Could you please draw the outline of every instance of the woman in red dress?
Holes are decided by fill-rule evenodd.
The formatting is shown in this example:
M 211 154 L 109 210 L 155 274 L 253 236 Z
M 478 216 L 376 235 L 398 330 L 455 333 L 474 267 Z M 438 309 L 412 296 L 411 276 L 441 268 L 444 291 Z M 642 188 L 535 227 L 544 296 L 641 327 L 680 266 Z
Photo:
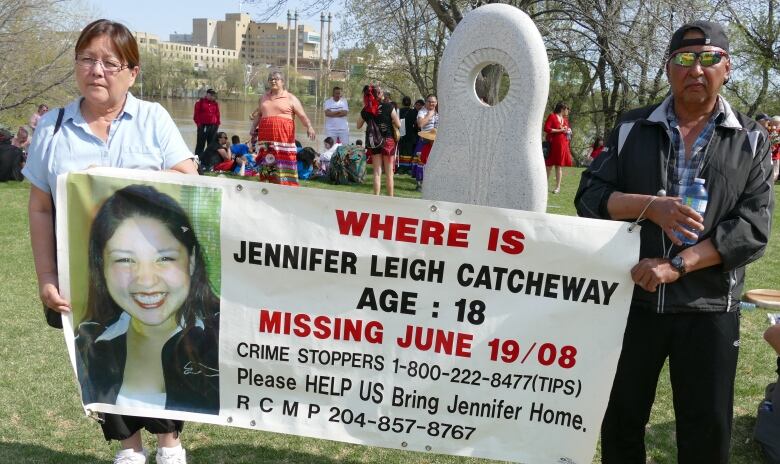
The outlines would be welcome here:
M 295 125 L 293 117 L 297 116 L 307 129 L 307 134 L 310 140 L 314 140 L 316 134 L 297 97 L 285 89 L 283 74 L 278 71 L 273 71 L 268 76 L 269 90 L 261 97 L 258 115 L 257 131 L 258 147 L 257 158 L 258 162 L 272 160 L 275 168 L 270 182 L 285 185 L 298 186 L 296 147 L 295 142 Z
M 558 102 L 555 107 L 553 112 L 548 117 L 543 128 L 546 134 L 546 139 L 550 145 L 548 156 L 545 161 L 548 179 L 553 166 L 555 167 L 556 179 L 556 188 L 551 192 L 557 195 L 560 191 L 562 176 L 562 166 L 572 166 L 572 159 L 570 151 L 569 140 L 571 136 L 571 131 L 568 120 L 569 108 L 564 102 Z

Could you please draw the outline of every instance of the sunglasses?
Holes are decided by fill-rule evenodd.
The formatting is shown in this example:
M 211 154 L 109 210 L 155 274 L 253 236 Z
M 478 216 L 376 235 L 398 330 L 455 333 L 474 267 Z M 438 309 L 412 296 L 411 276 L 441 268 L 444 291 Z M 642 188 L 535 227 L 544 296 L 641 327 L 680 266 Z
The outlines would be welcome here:
M 702 67 L 709 67 L 720 63 L 722 59 L 728 57 L 727 53 L 719 51 L 704 51 L 700 52 L 681 52 L 673 54 L 670 59 L 674 64 L 685 67 L 692 67 L 696 63 L 697 59 Z

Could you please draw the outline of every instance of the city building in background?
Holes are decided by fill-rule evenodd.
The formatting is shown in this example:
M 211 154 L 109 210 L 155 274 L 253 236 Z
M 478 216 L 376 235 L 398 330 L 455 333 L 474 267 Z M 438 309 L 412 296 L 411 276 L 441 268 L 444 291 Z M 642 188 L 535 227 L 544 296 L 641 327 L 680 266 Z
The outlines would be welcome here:
M 184 61 L 192 64 L 194 70 L 200 71 L 204 71 L 209 68 L 222 68 L 239 58 L 236 50 L 223 48 L 202 46 L 190 43 L 180 43 L 161 41 L 157 35 L 149 33 L 137 31 L 133 33 L 139 45 L 140 51 L 150 53 L 164 59 L 178 61 Z
M 169 35 L 169 41 L 163 41 L 156 35 L 143 32 L 134 32 L 141 50 L 167 60 L 184 61 L 192 64 L 194 70 L 201 71 L 211 68 L 222 68 L 239 59 L 246 69 L 246 85 L 263 70 L 269 68 L 283 68 L 289 73 L 294 81 L 304 80 L 311 95 L 319 95 L 331 80 L 344 81 L 349 70 L 332 70 L 331 29 L 331 15 L 322 14 L 320 31 L 298 22 L 299 14 L 288 12 L 288 24 L 254 22 L 248 13 L 226 13 L 224 19 L 192 18 L 192 33 L 175 33 Z
M 174 32 L 173 34 L 169 34 L 169 42 L 185 44 L 189 44 L 193 43 L 192 34 L 181 34 Z

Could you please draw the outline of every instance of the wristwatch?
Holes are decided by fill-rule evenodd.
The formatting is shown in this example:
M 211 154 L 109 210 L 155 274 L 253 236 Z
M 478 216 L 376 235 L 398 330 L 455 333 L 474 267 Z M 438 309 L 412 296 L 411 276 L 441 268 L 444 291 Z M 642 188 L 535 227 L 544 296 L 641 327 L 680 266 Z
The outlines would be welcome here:
M 685 262 L 681 255 L 676 255 L 675 257 L 671 258 L 670 263 L 673 268 L 679 272 L 681 277 L 685 275 L 686 271 Z

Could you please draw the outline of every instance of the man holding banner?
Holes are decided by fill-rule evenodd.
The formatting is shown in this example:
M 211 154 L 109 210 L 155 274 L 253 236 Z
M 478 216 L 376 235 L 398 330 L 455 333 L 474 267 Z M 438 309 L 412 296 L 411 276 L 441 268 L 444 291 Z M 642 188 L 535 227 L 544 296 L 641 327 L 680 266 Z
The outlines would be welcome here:
M 602 428 L 602 458 L 605 463 L 645 463 L 644 433 L 655 395 L 658 376 L 668 356 L 675 411 L 679 463 L 727 463 L 731 436 L 734 382 L 739 344 L 739 299 L 742 292 L 745 266 L 762 255 L 768 240 L 774 203 L 769 140 L 754 121 L 733 110 L 719 92 L 730 75 L 729 42 L 721 24 L 698 20 L 680 27 L 671 38 L 666 69 L 672 93 L 660 104 L 628 112 L 614 130 L 604 151 L 583 174 L 575 202 L 579 215 L 606 219 L 642 221 L 640 262 L 630 272 L 636 285 L 612 392 Z M 694 178 L 704 178 L 710 198 L 703 216 L 679 201 Z M 684 246 L 682 237 L 696 244 Z

